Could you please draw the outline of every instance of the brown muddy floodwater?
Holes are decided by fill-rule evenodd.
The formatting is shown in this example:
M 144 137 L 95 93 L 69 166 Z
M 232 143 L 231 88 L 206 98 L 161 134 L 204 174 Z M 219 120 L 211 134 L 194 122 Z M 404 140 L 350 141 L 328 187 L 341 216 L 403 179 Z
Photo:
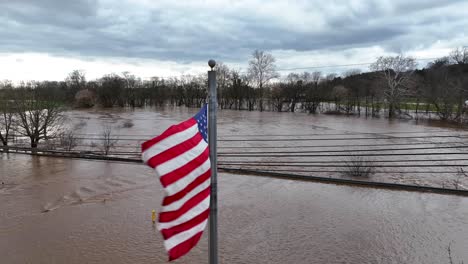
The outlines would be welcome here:
M 219 177 L 219 253 L 221 263 L 449 263 L 447 248 L 450 244 L 454 263 L 468 262 L 468 197 L 353 187 L 222 173 Z M 39 157 L 16 154 L 0 154 L 0 178 L 5 184 L 0 187 L 0 263 L 163 263 L 167 259 L 160 235 L 151 224 L 151 209 L 158 209 L 163 195 L 161 187 L 149 168 L 143 165 L 109 162 Z M 318 135 L 324 138 L 341 137 L 345 134 L 373 133 L 374 137 L 385 137 L 386 143 L 417 142 L 437 145 L 443 142 L 457 143 L 463 139 L 445 138 L 428 138 L 427 134 L 435 135 L 458 134 L 464 132 L 450 128 L 431 127 L 407 122 L 283 113 L 259 113 L 220 111 L 220 137 L 235 138 L 241 135 L 266 135 L 305 135 L 296 138 Z M 120 128 L 117 133 L 138 138 L 159 133 L 176 120 L 182 120 L 196 111 L 176 108 L 156 112 L 151 110 L 70 112 L 71 123 L 84 134 L 99 133 L 101 123 L 113 124 L 116 129 L 127 120 L 132 120 L 134 127 Z M 219 142 L 227 153 L 239 146 L 253 147 L 291 144 L 294 149 L 306 146 L 304 142 L 227 142 Z M 207 232 L 199 245 L 187 255 L 174 263 L 207 263 Z M 424 176 L 400 176 L 401 181 L 432 183 L 441 181 L 445 177 L 436 173 Z M 386 138 L 389 132 L 421 133 L 422 139 L 418 139 Z M 343 140 L 325 140 L 306 143 L 310 145 L 341 144 Z M 365 143 L 353 139 L 345 142 L 351 147 Z M 127 148 L 136 150 L 136 141 L 127 141 Z M 377 139 L 371 139 L 368 145 L 383 143 Z M 462 150 L 456 157 L 466 157 Z

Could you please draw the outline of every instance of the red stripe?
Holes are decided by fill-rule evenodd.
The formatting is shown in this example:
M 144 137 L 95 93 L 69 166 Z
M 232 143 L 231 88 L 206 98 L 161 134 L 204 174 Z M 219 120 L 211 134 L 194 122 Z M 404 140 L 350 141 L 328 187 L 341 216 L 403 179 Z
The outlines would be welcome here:
M 198 144 L 203 139 L 200 133 L 196 133 L 193 137 L 173 147 L 162 152 L 161 153 L 150 158 L 147 163 L 150 167 L 154 168 L 159 165 L 180 155 L 190 150 Z
M 165 212 L 161 212 L 159 215 L 159 222 L 161 223 L 165 223 L 170 222 L 178 218 L 185 213 L 200 203 L 207 197 L 210 195 L 210 186 L 208 186 L 208 187 L 187 201 L 186 201 L 182 207 L 177 210 L 173 211 Z
M 197 157 L 183 166 L 173 171 L 172 171 L 161 177 L 160 176 L 160 181 L 164 188 L 173 183 L 184 177 L 192 171 L 199 167 L 202 164 L 209 158 L 209 147 L 207 146 L 205 150 Z
M 163 236 L 164 239 L 166 240 L 175 235 L 188 230 L 196 226 L 204 221 L 208 218 L 210 209 L 208 209 L 203 212 L 190 220 L 186 222 L 176 226 L 166 229 L 162 229 L 161 232 Z
M 142 152 L 146 151 L 149 148 L 155 144 L 168 137 L 174 134 L 182 131 L 196 124 L 197 123 L 195 119 L 194 118 L 190 118 L 190 119 L 176 125 L 174 125 L 170 127 L 160 135 L 143 143 L 142 142 L 141 148 L 142 146 Z
M 179 244 L 173 248 L 169 251 L 169 261 L 171 261 L 179 258 L 184 255 L 197 244 L 200 239 L 203 232 L 201 231 L 189 239 Z
M 209 170 L 195 179 L 195 180 L 182 190 L 177 193 L 170 196 L 168 196 L 164 197 L 162 204 L 164 206 L 168 205 L 174 202 L 179 200 L 185 196 L 188 193 L 204 182 L 210 178 L 211 174 L 211 169 L 209 169 Z

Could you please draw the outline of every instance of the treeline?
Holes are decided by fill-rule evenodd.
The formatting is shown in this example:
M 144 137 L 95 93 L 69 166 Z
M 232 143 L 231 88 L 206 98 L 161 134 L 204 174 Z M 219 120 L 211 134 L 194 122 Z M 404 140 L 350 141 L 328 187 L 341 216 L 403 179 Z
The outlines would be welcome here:
M 271 111 L 305 111 L 311 113 L 329 113 L 356 114 L 370 116 L 386 115 L 390 117 L 409 115 L 413 112 L 434 112 L 443 120 L 460 120 L 465 110 L 465 101 L 468 97 L 468 48 L 459 48 L 451 52 L 448 56 L 430 63 L 423 69 L 417 70 L 416 60 L 410 57 L 400 56 L 378 58 L 375 63 L 370 66 L 371 72 L 362 73 L 358 70 L 351 70 L 341 76 L 317 72 L 291 73 L 281 78 L 275 67 L 275 59 L 271 54 L 261 51 L 255 51 L 252 55 L 247 72 L 243 73 L 220 63 L 216 66 L 219 102 L 219 107 L 225 109 Z M 97 105 L 104 107 L 135 107 L 171 105 L 193 107 L 198 107 L 206 100 L 207 75 L 203 74 L 198 76 L 182 76 L 178 78 L 161 78 L 155 77 L 148 80 L 143 80 L 127 72 L 120 74 L 108 74 L 97 80 L 86 81 L 84 71 L 72 71 L 64 81 L 27 82 L 14 86 L 9 82 L 1 82 L 0 87 L 0 100 L 8 100 L 11 96 L 12 91 L 34 92 L 35 96 L 77 107 L 90 107 Z

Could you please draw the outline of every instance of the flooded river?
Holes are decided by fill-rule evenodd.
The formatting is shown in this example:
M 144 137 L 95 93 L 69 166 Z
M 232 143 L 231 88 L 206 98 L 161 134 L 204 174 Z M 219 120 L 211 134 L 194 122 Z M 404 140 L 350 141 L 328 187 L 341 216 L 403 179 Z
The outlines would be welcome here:
M 455 263 L 468 260 L 468 197 L 353 187 L 222 173 L 219 177 L 219 252 L 221 263 L 450 263 L 447 248 L 451 244 L 451 252 Z M 167 260 L 160 235 L 151 224 L 151 209 L 158 209 L 163 195 L 161 187 L 149 168 L 143 165 L 110 162 L 38 157 L 16 154 L 0 154 L 0 180 L 5 183 L 0 187 L 0 263 L 161 263 Z M 359 133 L 374 133 L 373 137 L 400 136 L 389 132 L 419 133 L 424 138 L 429 132 L 434 135 L 459 134 L 463 132 L 452 128 L 433 127 L 406 122 L 284 113 L 258 113 L 222 111 L 220 115 L 220 138 L 236 138 L 240 135 L 252 138 L 265 134 L 281 139 L 282 135 L 296 134 L 296 138 L 318 135 L 328 139 L 336 134 L 337 140 L 310 141 L 311 145 L 343 144 L 342 134 L 365 136 Z M 120 135 L 129 135 L 136 139 L 159 133 L 175 121 L 189 117 L 195 110 L 177 109 L 156 112 L 145 110 L 132 112 L 108 111 L 70 112 L 71 124 L 86 123 L 79 125 L 79 131 L 85 135 L 98 134 L 103 122 L 114 125 Z M 207 263 L 207 232 L 199 245 L 187 255 L 174 263 Z M 274 144 L 288 144 L 296 149 L 305 143 L 220 141 L 226 152 L 241 146 L 259 146 L 270 147 Z M 436 145 L 435 140 L 457 142 L 463 140 L 441 137 L 420 139 Z M 396 138 L 384 141 L 394 143 L 418 140 Z M 441 181 L 435 173 L 422 182 Z M 129 129 L 120 126 L 128 119 L 135 125 Z M 352 146 L 365 143 L 356 140 L 343 143 Z M 129 140 L 126 144 L 131 149 L 136 142 Z M 462 152 L 454 156 L 466 157 Z M 371 139 L 370 145 L 379 139 Z
M 458 174 L 461 169 L 468 171 L 468 134 L 464 129 L 435 123 L 395 120 L 325 115 L 312 115 L 301 113 L 256 112 L 221 110 L 219 114 L 219 135 L 218 150 L 220 167 L 282 172 L 328 177 L 342 177 L 356 156 L 362 156 L 365 161 L 374 168 L 373 173 L 367 180 L 449 188 L 457 188 L 468 189 L 468 177 Z M 198 109 L 176 108 L 102 111 L 69 111 L 70 123 L 83 138 L 82 145 L 76 148 L 82 150 L 99 150 L 102 126 L 111 126 L 118 141 L 111 154 L 125 157 L 140 158 L 140 143 L 156 134 L 160 133 L 174 122 L 184 120 L 194 114 Z M 125 127 L 130 122 L 133 126 Z

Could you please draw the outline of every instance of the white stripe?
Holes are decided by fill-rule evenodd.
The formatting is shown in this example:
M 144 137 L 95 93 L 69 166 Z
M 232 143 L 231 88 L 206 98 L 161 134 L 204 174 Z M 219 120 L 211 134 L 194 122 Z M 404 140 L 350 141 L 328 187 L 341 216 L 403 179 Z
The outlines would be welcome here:
M 201 175 L 205 173 L 211 168 L 211 164 L 209 158 L 205 161 L 205 162 L 195 169 L 188 174 L 177 181 L 167 186 L 165 189 L 167 196 L 170 196 L 175 194 L 179 192 L 185 188 L 192 182 Z
M 203 139 L 197 144 L 197 145 L 172 159 L 165 162 L 155 167 L 156 172 L 159 177 L 161 177 L 185 165 L 197 157 L 204 152 L 208 145 Z
M 208 219 L 206 219 L 206 220 L 190 229 L 173 236 L 163 242 L 167 251 L 169 251 L 174 247 L 183 242 L 191 238 L 198 233 L 204 230 L 206 226 Z
M 197 133 L 198 129 L 198 125 L 196 124 L 184 130 L 174 134 L 166 138 L 155 144 L 146 150 L 142 154 L 142 159 L 145 163 L 154 156 L 159 154 L 166 150 L 175 146 L 193 137 Z
M 188 211 L 182 215 L 178 218 L 170 222 L 158 223 L 158 230 L 160 230 L 170 228 L 186 222 L 192 219 L 200 214 L 209 208 L 210 199 L 210 195 L 208 195 L 204 200 L 197 205 L 193 207 Z
M 179 209 L 183 204 L 196 195 L 210 186 L 211 180 L 209 177 L 208 179 L 199 185 L 194 189 L 185 195 L 185 196 L 178 200 L 171 203 L 172 204 L 167 205 L 162 208 L 162 212 L 174 211 Z

